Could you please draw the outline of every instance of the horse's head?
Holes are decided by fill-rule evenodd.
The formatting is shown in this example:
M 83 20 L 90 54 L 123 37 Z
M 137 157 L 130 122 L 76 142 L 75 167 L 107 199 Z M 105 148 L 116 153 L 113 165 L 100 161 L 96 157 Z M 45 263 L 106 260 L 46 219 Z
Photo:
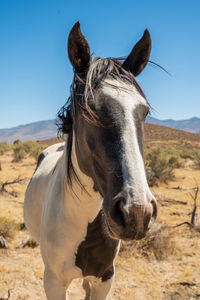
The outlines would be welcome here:
M 75 71 L 75 76 L 72 88 L 71 111 L 75 136 L 76 153 L 80 169 L 94 180 L 94 188 L 103 196 L 103 209 L 108 231 L 111 237 L 124 240 L 137 239 L 144 237 L 151 219 L 156 217 L 156 201 L 150 190 L 146 179 L 143 155 L 143 127 L 145 118 L 149 111 L 150 107 L 144 95 L 135 78 L 144 68 L 148 62 L 151 48 L 151 39 L 147 29 L 142 38 L 135 46 L 123 64 L 114 59 L 91 59 L 89 46 L 80 29 L 80 24 L 76 23 L 70 33 L 68 41 L 68 49 L 69 57 Z

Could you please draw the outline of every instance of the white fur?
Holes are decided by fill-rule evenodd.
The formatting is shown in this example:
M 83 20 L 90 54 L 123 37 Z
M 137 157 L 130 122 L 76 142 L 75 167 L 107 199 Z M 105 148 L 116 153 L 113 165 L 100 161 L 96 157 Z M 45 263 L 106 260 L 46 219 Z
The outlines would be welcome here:
M 102 282 L 100 278 L 94 278 L 92 275 L 91 277 L 87 277 L 87 280 L 91 283 L 90 294 L 90 299 L 93 300 L 108 300 L 110 295 L 112 284 L 114 280 L 114 276 L 112 277 L 108 280 L 104 282 Z
M 132 85 L 115 80 L 109 80 L 107 79 L 103 88 L 103 92 L 107 95 L 112 98 L 112 101 L 118 102 L 122 108 L 125 116 L 124 121 L 124 130 L 122 138 L 123 142 L 123 153 L 121 153 L 122 157 L 122 169 L 124 182 L 125 182 L 127 187 L 131 186 L 134 190 L 134 201 L 135 205 L 143 205 L 148 202 L 147 198 L 152 196 L 147 183 L 145 172 L 144 162 L 143 157 L 141 152 L 142 146 L 140 142 L 142 143 L 142 139 L 138 141 L 138 136 L 137 132 L 138 128 L 141 128 L 141 136 L 143 133 L 143 125 L 145 112 L 148 111 L 149 107 L 147 102 L 145 98 L 141 96 L 135 87 Z M 113 88 L 114 85 L 117 88 Z M 138 122 L 140 125 L 138 126 Z

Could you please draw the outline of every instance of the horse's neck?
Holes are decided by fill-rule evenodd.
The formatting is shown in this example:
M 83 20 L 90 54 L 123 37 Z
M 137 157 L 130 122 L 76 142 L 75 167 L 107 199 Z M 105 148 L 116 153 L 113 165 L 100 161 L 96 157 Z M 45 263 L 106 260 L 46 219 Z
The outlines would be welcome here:
M 66 161 L 65 166 L 63 170 L 64 174 L 64 181 L 63 185 L 64 193 L 64 205 L 66 210 L 70 211 L 70 214 L 73 214 L 77 218 L 84 218 L 87 223 L 93 221 L 102 207 L 102 198 L 99 193 L 94 191 L 94 184 L 93 180 L 82 172 L 79 167 L 76 155 L 75 146 L 75 137 L 73 133 L 73 137 L 72 150 L 71 157 L 74 170 L 80 182 L 72 175 L 71 186 L 67 178 L 67 143 L 66 141 L 65 153 L 65 157 Z

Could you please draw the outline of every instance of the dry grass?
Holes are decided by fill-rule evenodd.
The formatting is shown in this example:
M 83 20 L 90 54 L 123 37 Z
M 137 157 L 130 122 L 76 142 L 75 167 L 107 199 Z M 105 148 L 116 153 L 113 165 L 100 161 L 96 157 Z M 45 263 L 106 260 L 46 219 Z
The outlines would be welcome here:
M 180 251 L 176 241 L 176 230 L 172 229 L 165 225 L 156 224 L 151 230 L 151 231 L 147 233 L 146 237 L 140 241 L 134 241 L 126 243 L 122 243 L 120 251 L 120 255 L 125 258 L 130 256 L 137 257 L 143 257 L 151 260 L 155 259 L 159 261 L 168 259 L 171 256 L 176 256 L 178 251 Z

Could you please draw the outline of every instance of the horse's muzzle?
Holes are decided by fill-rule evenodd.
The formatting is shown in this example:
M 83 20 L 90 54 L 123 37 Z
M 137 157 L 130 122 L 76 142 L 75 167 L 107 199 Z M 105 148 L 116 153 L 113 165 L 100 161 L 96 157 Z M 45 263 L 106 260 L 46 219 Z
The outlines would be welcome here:
M 151 199 L 147 203 L 139 205 L 134 203 L 134 201 L 130 201 L 130 199 L 125 198 L 121 193 L 119 196 L 115 197 L 111 207 L 110 216 L 108 220 L 108 224 L 110 235 L 115 238 L 126 240 L 140 239 L 144 237 L 147 231 L 155 220 L 157 215 L 157 205 L 156 200 L 151 194 Z

